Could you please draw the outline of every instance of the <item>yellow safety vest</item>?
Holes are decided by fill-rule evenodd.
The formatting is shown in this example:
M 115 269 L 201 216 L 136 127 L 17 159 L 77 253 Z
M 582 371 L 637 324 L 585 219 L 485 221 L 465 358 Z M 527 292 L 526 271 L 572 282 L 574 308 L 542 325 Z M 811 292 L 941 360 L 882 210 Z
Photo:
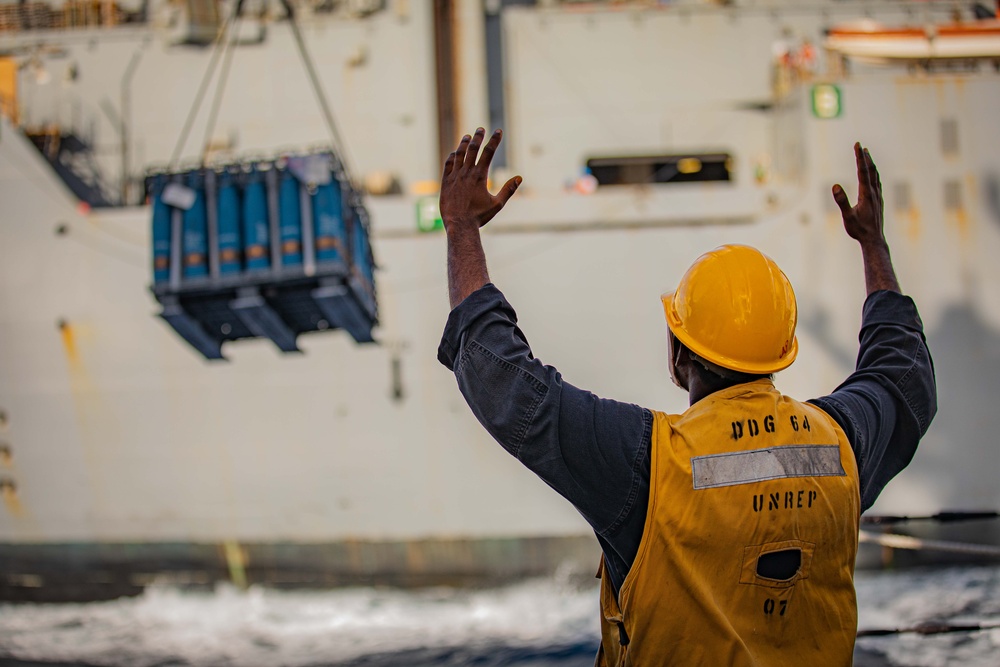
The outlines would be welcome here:
M 680 416 L 654 413 L 648 513 L 638 553 L 616 600 L 610 580 L 602 568 L 602 644 L 596 665 L 651 667 L 661 665 L 729 667 L 794 665 L 843 667 L 851 664 L 858 621 L 853 575 L 858 539 L 860 504 L 856 460 L 843 431 L 822 409 L 781 396 L 768 379 L 727 388 L 704 398 Z

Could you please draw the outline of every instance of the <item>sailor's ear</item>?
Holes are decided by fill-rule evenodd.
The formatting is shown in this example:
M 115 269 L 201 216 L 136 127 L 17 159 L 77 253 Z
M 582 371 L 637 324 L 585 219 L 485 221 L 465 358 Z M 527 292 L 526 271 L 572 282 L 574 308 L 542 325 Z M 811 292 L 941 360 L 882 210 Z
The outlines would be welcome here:
M 690 366 L 690 358 L 685 347 L 668 328 L 668 362 L 670 377 L 674 384 L 685 391 L 689 391 L 688 375 Z

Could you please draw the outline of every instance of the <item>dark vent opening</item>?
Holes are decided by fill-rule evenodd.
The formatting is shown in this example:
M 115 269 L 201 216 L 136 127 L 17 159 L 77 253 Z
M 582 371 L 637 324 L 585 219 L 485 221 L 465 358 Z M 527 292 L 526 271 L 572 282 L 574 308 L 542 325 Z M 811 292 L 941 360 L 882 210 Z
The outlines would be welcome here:
M 946 211 L 953 212 L 959 211 L 963 208 L 962 197 L 962 183 L 956 180 L 949 180 L 944 183 L 944 206 Z
M 957 120 L 953 118 L 941 119 L 940 128 L 942 153 L 947 156 L 956 156 L 959 152 L 959 147 L 958 124 Z

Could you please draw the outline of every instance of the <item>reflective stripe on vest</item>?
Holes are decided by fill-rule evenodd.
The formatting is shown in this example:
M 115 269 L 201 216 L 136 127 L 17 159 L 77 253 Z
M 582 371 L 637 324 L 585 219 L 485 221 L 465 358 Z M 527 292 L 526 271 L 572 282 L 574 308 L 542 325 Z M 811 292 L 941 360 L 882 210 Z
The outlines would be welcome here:
M 755 666 L 806 664 L 810 667 L 850 665 L 858 622 L 853 574 L 857 549 L 860 502 L 857 469 L 852 449 L 838 424 L 819 408 L 781 396 L 770 381 L 764 380 L 717 391 L 678 416 L 654 412 L 648 512 L 640 549 L 616 601 L 607 572 L 602 575 L 602 645 L 597 664 L 612 666 L 702 665 Z

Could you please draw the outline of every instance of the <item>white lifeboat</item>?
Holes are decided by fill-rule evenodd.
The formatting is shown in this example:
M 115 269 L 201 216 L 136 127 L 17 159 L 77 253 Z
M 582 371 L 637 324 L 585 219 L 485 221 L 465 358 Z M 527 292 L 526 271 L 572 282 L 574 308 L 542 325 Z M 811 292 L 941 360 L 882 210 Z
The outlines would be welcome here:
M 914 26 L 890 27 L 871 20 L 864 20 L 840 25 L 830 30 L 824 44 L 826 49 L 852 59 L 877 64 L 909 64 L 928 65 L 936 61 L 971 61 L 988 60 L 1000 65 L 1000 19 L 995 18 L 964 23 L 934 24 L 923 27 Z

